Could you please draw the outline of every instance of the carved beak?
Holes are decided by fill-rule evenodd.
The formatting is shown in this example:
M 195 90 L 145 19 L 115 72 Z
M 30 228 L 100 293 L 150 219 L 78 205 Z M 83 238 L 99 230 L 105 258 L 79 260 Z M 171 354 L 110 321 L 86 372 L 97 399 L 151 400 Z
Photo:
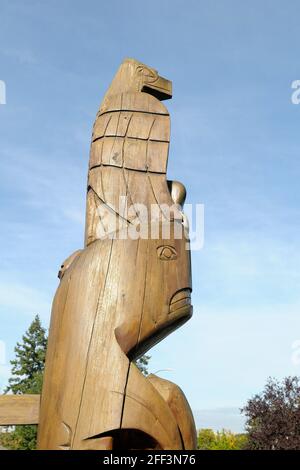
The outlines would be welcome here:
M 145 92 L 154 96 L 161 101 L 164 100 L 172 98 L 172 82 L 162 77 L 158 76 L 156 80 L 152 82 L 145 84 L 142 88 L 142 92 Z

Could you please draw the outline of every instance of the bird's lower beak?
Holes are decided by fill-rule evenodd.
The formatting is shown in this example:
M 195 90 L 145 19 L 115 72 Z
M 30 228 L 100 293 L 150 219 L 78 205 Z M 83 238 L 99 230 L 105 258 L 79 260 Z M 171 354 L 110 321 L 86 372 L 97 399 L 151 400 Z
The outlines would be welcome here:
M 162 77 L 158 76 L 158 77 L 154 82 L 150 83 L 149 82 L 145 85 L 143 86 L 142 91 L 150 94 L 154 96 L 160 100 L 164 100 L 172 98 L 172 82 Z

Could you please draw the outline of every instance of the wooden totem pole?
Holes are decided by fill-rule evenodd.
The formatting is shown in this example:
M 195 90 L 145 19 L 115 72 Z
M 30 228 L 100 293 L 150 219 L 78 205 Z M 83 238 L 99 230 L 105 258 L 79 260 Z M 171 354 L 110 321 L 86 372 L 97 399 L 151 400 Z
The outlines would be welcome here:
M 60 283 L 53 302 L 42 396 L 1 397 L 0 402 L 0 424 L 19 424 L 38 423 L 38 449 L 93 449 L 196 449 L 196 435 L 193 417 L 186 398 L 178 386 L 154 375 L 144 377 L 133 361 L 188 320 L 192 316 L 190 253 L 188 249 L 188 235 L 182 207 L 185 199 L 185 189 L 181 183 L 166 181 L 166 174 L 170 135 L 170 119 L 168 111 L 161 101 L 172 97 L 171 82 L 159 76 L 155 70 L 133 59 L 126 59 L 121 65 L 102 102 L 93 128 L 88 179 L 86 216 L 85 247 L 71 255 L 62 265 L 59 273 Z

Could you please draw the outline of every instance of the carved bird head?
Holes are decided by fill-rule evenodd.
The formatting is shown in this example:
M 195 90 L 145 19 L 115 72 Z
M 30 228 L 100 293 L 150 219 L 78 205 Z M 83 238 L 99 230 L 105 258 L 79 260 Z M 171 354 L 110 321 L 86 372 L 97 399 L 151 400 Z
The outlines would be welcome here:
M 135 92 L 144 92 L 154 96 L 161 101 L 163 100 L 172 98 L 172 82 L 160 76 L 156 70 L 132 58 L 126 58 L 122 63 L 109 88 L 104 98 L 118 93 Z

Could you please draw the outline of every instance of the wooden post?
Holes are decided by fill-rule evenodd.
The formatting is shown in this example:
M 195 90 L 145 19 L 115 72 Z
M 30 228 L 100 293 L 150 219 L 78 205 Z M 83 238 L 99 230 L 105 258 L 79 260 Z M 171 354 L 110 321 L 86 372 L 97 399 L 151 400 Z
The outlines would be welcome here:
M 172 97 L 172 82 L 159 76 L 157 71 L 133 59 L 126 59 L 121 65 L 104 98 L 97 115 L 93 130 L 89 167 L 86 214 L 85 247 L 71 255 L 62 265 L 59 273 L 60 281 L 53 303 L 39 422 L 38 449 L 192 449 L 196 447 L 196 435 L 193 417 L 183 393 L 177 386 L 154 376 L 147 378 L 142 375 L 133 361 L 189 319 L 192 315 L 190 254 L 182 207 L 185 199 L 185 187 L 180 183 L 166 181 L 166 175 L 170 136 L 170 115 L 161 101 Z

